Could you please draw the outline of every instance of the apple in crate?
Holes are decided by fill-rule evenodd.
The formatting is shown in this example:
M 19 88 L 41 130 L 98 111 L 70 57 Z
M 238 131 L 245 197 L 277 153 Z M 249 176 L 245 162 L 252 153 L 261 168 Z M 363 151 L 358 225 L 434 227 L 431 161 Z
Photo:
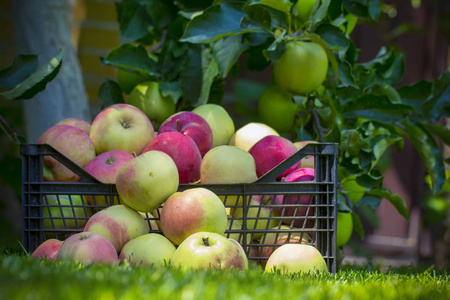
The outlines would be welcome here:
M 56 239 L 52 238 L 45 241 L 38 246 L 34 251 L 31 256 L 36 259 L 43 259 L 56 260 L 59 249 L 63 241 Z
M 298 151 L 297 150 L 296 146 L 289 140 L 281 136 L 269 135 L 256 142 L 251 149 L 250 147 L 249 153 L 253 156 L 256 166 L 256 170 L 258 178 L 268 172 L 280 163 Z M 278 180 L 300 167 L 300 160 L 291 166 L 277 177 L 277 181 Z
M 93 232 L 82 232 L 71 235 L 63 242 L 58 252 L 57 259 L 64 261 L 71 261 L 85 264 L 86 265 L 96 263 L 113 264 L 118 261 L 118 255 L 114 246 L 107 238 L 100 234 Z
M 150 212 L 159 207 L 171 195 L 177 191 L 179 184 L 179 178 L 177 166 L 171 157 L 165 153 L 157 150 L 153 150 L 144 153 L 122 166 L 118 173 L 116 180 L 116 187 L 122 203 L 140 212 Z
M 43 195 L 43 227 L 47 237 L 55 237 L 55 234 L 50 230 L 46 231 L 45 229 L 80 229 L 84 227 L 89 217 L 93 215 L 92 208 L 87 206 L 85 200 L 79 195 L 56 195 Z
M 82 168 L 85 168 L 88 163 L 96 156 L 94 145 L 86 132 L 79 128 L 68 125 L 55 125 L 50 128 L 41 135 L 36 144 L 49 144 L 64 155 L 77 164 Z M 49 181 L 81 181 L 80 177 L 55 159 L 49 156 L 44 156 L 44 180 Z
M 227 222 L 227 230 L 238 230 L 242 232 L 226 232 L 222 235 L 230 239 L 237 241 L 242 244 L 244 243 L 243 225 L 241 220 L 229 218 Z M 251 241 L 251 234 L 246 233 L 246 242 L 248 245 Z
M 194 269 L 198 270 L 203 269 L 220 269 L 222 270 L 232 268 L 243 270 L 248 269 L 248 260 L 240 244 L 217 233 L 207 232 L 198 232 L 191 235 L 187 238 L 179 245 L 172 258 L 171 265 L 185 270 Z
M 212 148 L 213 140 L 213 134 L 211 128 L 204 118 L 199 115 L 189 111 L 182 111 L 171 116 L 163 122 L 159 128 L 158 133 L 159 134 L 166 132 L 179 132 L 193 139 L 197 146 L 202 157 Z
M 129 161 L 135 158 L 133 155 L 127 152 L 119 150 L 114 150 L 112 151 L 105 152 L 97 156 L 87 164 L 85 170 L 90 174 L 101 182 L 106 183 L 115 184 L 116 180 L 117 174 L 121 167 Z M 95 200 L 92 195 L 86 195 L 86 200 L 92 205 L 105 206 L 110 202 L 107 201 L 105 196 L 95 196 Z M 119 204 L 116 200 L 114 204 Z
M 177 168 L 179 176 L 179 183 L 194 183 L 200 180 L 200 169 L 202 157 L 196 144 L 193 139 L 179 132 L 163 132 L 165 133 L 160 133 L 144 148 L 143 153 L 153 150 L 161 151 L 169 155 L 173 160 Z
M 260 257 L 269 257 L 280 245 L 287 244 L 296 244 L 300 243 L 305 244 L 311 243 L 311 238 L 307 232 L 300 232 L 288 231 L 292 230 L 289 226 L 283 225 L 279 227 L 277 226 L 271 229 L 271 231 L 266 232 L 260 240 L 260 244 L 262 249 L 260 251 Z M 264 259 L 260 261 L 263 267 L 266 265 L 267 261 L 268 260 Z
M 283 274 L 306 273 L 313 273 L 328 272 L 326 262 L 321 254 L 314 246 L 302 244 L 284 244 L 274 251 L 270 256 L 265 267 L 265 272 L 271 273 L 278 269 Z
M 213 138 L 212 148 L 222 145 L 227 145 L 235 131 L 235 127 L 234 122 L 226 110 L 222 106 L 215 104 L 209 103 L 198 106 L 192 110 L 192 112 L 199 115 L 206 120 L 212 130 Z
M 310 195 L 278 195 L 275 200 L 274 204 L 279 205 L 278 208 L 279 214 L 285 217 L 297 217 L 294 219 L 284 218 L 282 223 L 289 224 L 294 220 L 294 226 L 301 228 L 312 228 L 315 224 L 315 206 L 310 206 L 315 204 L 314 198 Z M 314 169 L 310 168 L 302 168 L 292 172 L 281 180 L 285 182 L 310 182 L 314 180 Z M 284 204 L 293 205 L 295 206 L 287 206 Z
M 180 245 L 187 237 L 194 233 L 202 231 L 213 232 L 220 234 L 224 234 L 227 226 L 227 215 L 225 207 L 221 200 L 216 194 L 205 188 L 192 188 L 184 191 L 175 193 L 168 198 L 165 202 L 161 212 L 160 223 L 161 228 L 165 236 L 176 245 Z
M 90 137 L 95 147 L 97 155 L 106 152 L 114 150 L 121 150 L 129 153 L 139 155 L 145 147 L 156 135 L 152 124 L 148 117 L 140 109 L 128 104 L 119 103 L 108 106 L 98 113 L 94 119 L 91 126 Z
M 124 205 L 115 205 L 106 208 L 96 213 L 89 219 L 84 228 L 84 232 L 96 232 L 108 238 L 114 246 L 118 253 L 120 252 L 123 246 L 129 241 L 137 237 L 148 233 L 148 225 L 140 213 Z
M 274 135 L 279 136 L 278 132 L 271 127 L 265 124 L 261 123 L 251 122 L 238 129 L 232 137 L 229 143 L 231 145 L 237 146 L 237 147 L 247 151 L 257 142 L 264 137 L 270 135 Z
M 281 221 L 275 217 L 279 216 L 277 209 L 266 205 L 268 204 L 272 204 L 272 200 L 273 196 L 269 195 L 252 195 L 250 201 L 248 204 L 248 210 L 246 215 L 247 219 L 246 223 L 248 230 L 266 230 L 271 228 L 277 225 Z M 238 207 L 235 212 L 235 216 L 240 218 L 244 218 L 244 212 L 243 207 Z M 262 232 L 252 232 L 252 238 L 253 240 L 261 238 L 263 234 Z
M 301 166 L 304 168 L 314 168 L 314 155 L 308 155 L 301 159 Z M 313 143 L 318 143 L 315 141 L 308 140 L 306 141 L 299 141 L 294 143 L 294 144 L 299 150 L 301 149 L 308 144 Z
M 154 233 L 148 233 L 135 238 L 126 243 L 121 250 L 118 258 L 122 261 L 126 261 L 133 265 L 150 266 L 148 265 L 163 266 L 168 265 L 172 257 L 175 252 L 176 248 L 167 238 L 160 234 Z
M 74 126 L 81 129 L 87 133 L 89 136 L 90 132 L 91 124 L 86 121 L 82 119 L 76 118 L 65 118 L 54 124 L 57 125 L 69 125 Z

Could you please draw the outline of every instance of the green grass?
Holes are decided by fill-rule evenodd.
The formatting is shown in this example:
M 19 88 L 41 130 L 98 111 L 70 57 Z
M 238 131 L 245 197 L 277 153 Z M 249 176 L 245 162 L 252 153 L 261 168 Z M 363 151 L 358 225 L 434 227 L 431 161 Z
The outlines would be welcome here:
M 385 273 L 375 268 L 371 271 L 347 267 L 335 274 L 283 276 L 279 274 L 265 274 L 260 268 L 246 271 L 219 271 L 209 270 L 184 273 L 177 269 L 163 268 L 94 265 L 88 266 L 64 262 L 38 261 L 25 256 L 3 255 L 0 259 L 0 299 L 75 299 L 79 300 L 98 299 L 112 300 L 117 299 L 248 299 L 368 299 L 450 299 L 450 275 L 445 271 L 417 271 L 410 269 L 391 270 Z

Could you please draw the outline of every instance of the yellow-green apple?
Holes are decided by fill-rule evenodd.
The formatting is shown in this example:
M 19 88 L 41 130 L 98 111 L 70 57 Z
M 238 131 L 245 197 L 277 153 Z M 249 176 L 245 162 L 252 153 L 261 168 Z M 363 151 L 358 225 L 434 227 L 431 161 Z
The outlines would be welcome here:
M 106 208 L 96 213 L 89 219 L 84 228 L 83 232 L 96 232 L 108 238 L 114 246 L 118 253 L 119 253 L 123 246 L 130 240 L 144 234 L 148 234 L 148 224 L 138 212 L 124 205 L 115 205 Z
M 184 191 L 175 193 L 168 198 L 165 202 L 161 212 L 160 223 L 161 228 L 165 236 L 176 245 L 180 245 L 187 237 L 194 233 L 202 231 L 213 232 L 220 234 L 224 234 L 227 226 L 227 213 L 224 205 L 218 196 L 211 191 L 205 188 L 192 188 Z
M 176 108 L 175 103 L 173 99 L 170 95 L 164 97 L 159 88 L 159 83 L 154 81 L 147 81 L 141 83 L 134 87 L 132 91 L 131 91 L 127 100 L 127 103 L 132 105 L 138 108 L 146 114 L 148 118 L 152 121 L 155 128 L 159 128 L 160 124 L 170 116 L 175 113 Z
M 177 167 L 175 163 L 171 157 L 165 153 L 157 150 L 154 150 L 143 153 L 134 159 L 125 164 L 119 171 L 116 180 L 116 186 L 121 202 L 122 203 L 140 212 L 150 212 L 158 207 L 172 194 L 177 191 L 179 184 L 179 177 Z
M 106 183 L 115 184 L 118 171 L 123 165 L 134 158 L 134 156 L 127 152 L 119 150 L 114 150 L 112 151 L 105 152 L 97 156 L 86 165 L 85 170 L 94 177 L 100 181 Z M 106 196 L 95 196 L 95 200 L 92 195 L 86 195 L 85 197 L 88 202 L 92 205 L 96 205 L 100 208 L 107 205 L 108 203 Z M 117 200 L 114 204 L 118 204 Z
M 227 145 L 222 145 L 213 148 L 205 154 L 202 160 L 201 167 L 201 184 L 222 184 L 245 183 L 250 183 L 257 180 L 255 162 L 252 156 L 247 152 L 235 146 Z M 230 195 L 226 197 L 220 195 L 221 201 L 226 201 L 225 206 L 231 207 L 242 202 L 242 198 L 234 195 Z
M 244 237 L 243 239 L 244 234 L 242 233 L 243 229 L 243 225 L 242 221 L 234 218 L 229 218 L 227 222 L 227 230 L 237 230 L 241 232 L 226 232 L 222 235 L 228 238 L 235 240 L 242 244 L 243 244 Z M 251 241 L 251 234 L 247 233 L 246 236 L 246 242 L 248 245 Z
M 114 246 L 107 238 L 100 234 L 93 232 L 81 232 L 69 236 L 61 245 L 57 255 L 57 260 L 78 262 L 86 265 L 102 263 L 103 264 L 115 264 L 118 260 L 118 255 Z
M 160 234 L 154 233 L 147 233 L 131 240 L 124 245 L 120 252 L 119 257 L 120 260 L 129 262 L 133 266 L 135 265 L 148 266 L 152 265 L 157 266 L 163 266 L 168 265 L 172 257 L 175 252 L 176 248 L 167 238 Z
M 36 259 L 45 259 L 52 260 L 52 261 L 56 260 L 59 249 L 63 241 L 57 239 L 51 238 L 53 239 L 48 239 L 40 244 L 34 251 L 31 256 Z
M 226 110 L 222 106 L 215 104 L 209 103 L 198 106 L 191 111 L 197 114 L 204 118 L 209 125 L 212 131 L 213 139 L 212 148 L 216 147 L 220 145 L 227 145 L 235 131 L 235 127 L 234 122 Z
M 314 155 L 306 155 L 301 161 L 301 167 L 308 168 L 314 168 Z M 299 150 L 301 149 L 308 144 L 313 143 L 318 143 L 315 141 L 308 140 L 306 141 L 300 141 L 294 142 L 294 144 L 297 148 Z
M 283 274 L 308 273 L 315 273 L 328 272 L 326 263 L 321 253 L 313 245 L 299 244 L 284 244 L 275 250 L 270 256 L 265 267 L 265 272 L 271 273 L 278 269 Z
M 194 140 L 191 138 L 177 131 L 173 132 L 159 132 L 157 136 L 144 148 L 143 153 L 153 150 L 162 151 L 171 157 L 177 168 L 179 176 L 179 183 L 194 183 L 200 180 L 200 168 L 202 160 L 202 157 L 198 148 Z
M 131 105 L 119 103 L 107 107 L 100 111 L 94 119 L 91 126 L 90 137 L 95 146 L 95 149 L 98 155 L 102 153 L 114 150 L 121 150 L 129 153 L 139 155 L 147 144 L 154 138 L 155 134 L 153 127 L 148 117 L 139 109 Z
M 237 147 L 247 151 L 257 142 L 264 137 L 270 135 L 279 135 L 278 132 L 271 127 L 263 123 L 251 122 L 242 127 L 236 131 L 230 140 L 229 144 Z
M 315 4 L 315 3 L 320 0 L 299 0 L 296 5 L 297 14 L 299 18 L 302 22 L 307 22 L 311 14 Z
M 274 204 L 278 205 L 278 211 L 283 217 L 283 223 L 290 224 L 294 221 L 294 226 L 301 228 L 312 228 L 315 224 L 315 206 L 311 206 L 315 204 L 315 199 L 310 195 L 278 195 L 275 199 Z M 283 182 L 299 182 L 314 181 L 314 169 L 310 168 L 302 168 L 292 172 L 282 179 Z M 291 218 L 285 218 L 287 217 L 293 217 Z
M 344 212 L 338 211 L 337 214 L 336 240 L 336 245 L 337 247 L 341 247 L 345 245 L 350 240 L 353 230 L 353 218 L 351 213 L 349 212 Z
M 171 116 L 163 122 L 159 128 L 158 133 L 159 134 L 166 132 L 179 132 L 193 139 L 197 146 L 202 156 L 212 148 L 213 140 L 213 134 L 211 128 L 204 118 L 199 115 L 189 111 L 182 111 Z
M 273 252 L 276 249 L 280 246 L 287 243 L 296 244 L 300 243 L 307 244 L 311 242 L 311 239 L 308 233 L 304 232 L 293 232 L 289 226 L 283 225 L 271 228 L 271 231 L 267 231 L 260 240 L 261 248 L 260 253 L 260 257 L 263 258 L 260 262 L 263 267 L 267 264 L 267 259 Z
M 280 163 L 295 153 L 297 149 L 293 143 L 289 140 L 283 137 L 279 136 L 271 135 L 262 138 L 250 148 L 249 153 L 253 156 L 256 166 L 256 171 L 258 178 L 268 172 Z M 283 172 L 276 178 L 279 180 L 294 170 L 299 169 L 301 162 L 299 161 L 293 165 Z
M 328 69 L 328 59 L 325 50 L 318 43 L 303 41 L 291 41 L 286 43 L 286 48 L 280 58 L 274 62 L 273 69 L 273 78 L 277 85 L 284 90 L 296 95 L 303 95 L 311 93 L 315 90 L 322 84 L 326 77 Z
M 258 102 L 258 114 L 262 121 L 264 123 L 270 126 L 279 132 L 289 132 L 294 124 L 298 109 L 298 105 L 294 102 L 291 94 L 276 85 L 271 85 L 264 90 Z
M 147 81 L 148 79 L 146 76 L 142 75 L 138 72 L 132 70 L 119 68 L 117 70 L 117 82 L 124 93 L 128 94 L 132 91 L 134 87 L 143 82 Z
M 179 245 L 172 258 L 171 265 L 184 270 L 197 269 L 195 270 L 206 269 L 220 269 L 222 270 L 232 268 L 243 270 L 248 269 L 248 260 L 241 246 L 235 241 L 231 239 L 228 239 L 220 234 L 209 232 L 197 232 L 188 237 Z
M 159 220 L 159 218 L 155 218 L 152 213 L 146 212 L 148 213 L 145 213 L 139 212 L 146 222 L 147 222 L 148 230 L 150 232 L 159 230 L 159 224 L 158 226 Z
M 276 208 L 267 205 L 272 204 L 272 200 L 273 196 L 267 195 L 253 195 L 250 200 L 247 206 L 248 209 L 245 215 L 247 219 L 246 224 L 247 224 L 247 228 L 252 234 L 252 238 L 253 240 L 261 238 L 263 234 L 262 230 L 267 230 L 279 224 L 280 220 L 276 218 L 279 214 Z M 239 218 L 244 218 L 244 207 L 238 207 L 235 211 L 235 216 Z
M 87 133 L 89 136 L 90 132 L 91 124 L 86 121 L 82 119 L 76 118 L 65 118 L 56 123 L 55 125 L 69 125 L 74 126 L 81 129 Z
M 47 228 L 46 234 L 47 238 L 51 236 L 55 237 L 59 230 L 64 229 L 80 229 L 84 227 L 87 222 L 89 217 L 93 215 L 92 207 L 86 206 L 86 203 L 80 195 L 45 195 L 43 198 L 43 224 L 44 232 Z M 56 229 L 55 233 L 50 229 Z
M 39 144 L 49 144 L 78 165 L 83 169 L 96 155 L 94 145 L 89 136 L 86 132 L 79 128 L 69 125 L 55 125 L 50 128 L 41 135 L 37 142 Z M 44 180 L 49 181 L 80 181 L 81 178 L 57 160 L 49 156 L 44 156 Z

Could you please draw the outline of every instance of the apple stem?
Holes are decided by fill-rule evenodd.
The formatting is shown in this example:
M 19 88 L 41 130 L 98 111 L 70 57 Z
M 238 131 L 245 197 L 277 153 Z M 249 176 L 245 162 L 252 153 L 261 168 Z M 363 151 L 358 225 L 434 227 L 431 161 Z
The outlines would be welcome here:
M 202 238 L 202 240 L 205 246 L 210 246 L 208 238 L 206 237 L 207 238 Z
M 179 124 L 179 119 L 176 119 L 176 128 L 178 132 L 181 132 L 181 128 Z

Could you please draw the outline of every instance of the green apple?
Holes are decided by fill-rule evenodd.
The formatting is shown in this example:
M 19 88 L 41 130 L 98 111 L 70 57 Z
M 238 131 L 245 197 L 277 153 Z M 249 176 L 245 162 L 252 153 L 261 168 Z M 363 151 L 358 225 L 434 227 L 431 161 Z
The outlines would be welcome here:
M 328 59 L 325 50 L 318 44 L 313 42 L 299 41 L 286 42 L 286 49 L 279 59 L 274 62 L 273 73 L 274 79 L 277 85 L 284 90 L 296 95 L 303 95 L 311 93 L 315 90 L 322 84 L 326 77 L 328 69 Z
M 263 123 L 265 123 L 279 132 L 288 132 L 293 126 L 298 109 L 297 105 L 294 102 L 291 94 L 285 91 L 276 85 L 272 85 L 267 88 L 266 89 L 261 96 L 258 103 L 258 113 Z
M 306 22 L 309 18 L 311 14 L 315 4 L 315 3 L 320 0 L 298 0 L 297 5 L 296 3 L 297 14 L 299 18 L 302 22 Z
M 176 248 L 167 238 L 160 234 L 154 233 L 148 233 L 137 237 L 127 242 L 122 248 L 119 255 L 119 260 L 128 262 L 132 265 L 151 266 L 149 265 L 160 266 L 168 265 L 172 257 L 175 252 Z
M 350 239 L 353 231 L 353 221 L 352 214 L 349 212 L 344 212 L 338 211 L 337 214 L 337 218 L 336 239 L 336 245 L 337 247 L 341 247 L 345 245 Z
M 314 246 L 302 244 L 284 244 L 275 250 L 270 256 L 265 267 L 265 271 L 269 273 L 279 270 L 283 274 L 308 273 L 313 273 L 328 272 L 326 262 L 321 254 Z
M 88 220 L 93 214 L 91 207 L 87 207 L 85 202 L 80 195 L 46 195 L 43 199 L 43 204 L 45 205 L 43 208 L 43 225 L 44 231 L 47 229 L 80 229 L 84 227 Z M 54 236 L 52 232 L 50 231 L 46 232 L 46 236 Z
M 231 239 L 228 239 L 220 234 L 209 232 L 198 232 L 191 235 L 187 238 L 179 245 L 172 258 L 172 265 L 183 270 L 198 269 L 220 269 L 222 270 L 232 268 L 244 270 L 248 269 L 248 260 L 242 247 L 235 241 Z
M 121 88 L 124 93 L 128 94 L 132 91 L 134 87 L 143 82 L 147 81 L 148 79 L 147 77 L 142 75 L 138 72 L 119 68 L 117 71 L 117 82 Z
M 179 176 L 177 166 L 171 157 L 167 154 L 163 152 L 155 150 L 151 150 L 140 155 L 122 166 L 117 175 L 116 182 L 116 186 L 121 202 L 122 203 L 136 210 L 144 213 L 149 212 L 159 207 L 171 195 L 177 191 L 179 184 Z
M 226 237 L 235 240 L 243 244 L 243 236 L 244 234 L 242 233 L 243 228 L 243 224 L 241 220 L 234 219 L 229 218 L 227 222 L 227 229 L 232 230 L 238 230 L 242 232 L 232 232 L 228 233 L 226 232 L 222 235 Z M 246 234 L 246 242 L 248 245 L 251 241 L 251 234 Z
M 127 100 L 128 104 L 135 106 L 144 112 L 153 123 L 156 129 L 169 117 L 175 113 L 176 108 L 174 100 L 171 96 L 163 96 L 159 88 L 159 83 L 154 81 L 146 81 L 135 86 L 131 92 Z
M 206 104 L 196 107 L 191 111 L 203 117 L 210 126 L 213 134 L 213 141 L 212 148 L 216 147 L 220 145 L 227 145 L 235 131 L 235 126 L 233 121 L 228 113 L 222 106 L 215 104 Z
M 268 125 L 263 123 L 255 122 L 250 122 L 240 128 L 235 132 L 230 140 L 229 145 L 235 146 L 246 151 L 247 151 L 257 142 L 264 137 L 268 135 L 275 135 L 279 136 L 279 133 L 274 129 Z

